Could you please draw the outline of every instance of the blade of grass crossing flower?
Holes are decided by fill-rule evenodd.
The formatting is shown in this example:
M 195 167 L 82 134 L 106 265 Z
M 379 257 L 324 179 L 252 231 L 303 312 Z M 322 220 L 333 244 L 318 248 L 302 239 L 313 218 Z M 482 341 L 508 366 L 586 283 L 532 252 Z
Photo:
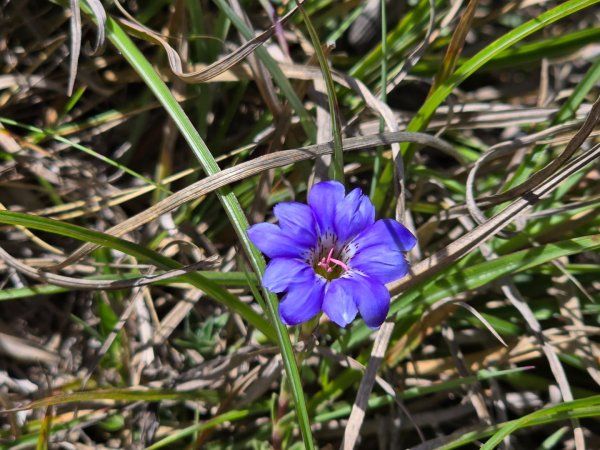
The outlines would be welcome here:
M 317 34 L 308 15 L 305 11 L 300 0 L 295 1 L 302 15 L 318 59 L 325 82 L 330 114 L 334 148 L 333 157 L 333 164 L 330 169 L 330 178 L 344 183 L 343 162 L 343 154 L 340 113 L 336 95 L 335 88 L 328 62 L 323 51 Z
M 205 171 L 209 176 L 221 171 L 212 155 L 190 120 L 153 67 L 117 23 L 110 17 L 107 21 L 107 35 L 109 39 L 136 71 L 161 103 L 184 137 Z M 271 322 L 274 327 L 282 353 L 284 365 L 289 378 L 302 436 L 307 449 L 314 448 L 301 380 L 291 343 L 287 330 L 277 316 L 277 297 L 265 290 L 264 293 L 267 300 L 267 313 Z M 254 271 L 259 275 L 264 271 L 265 262 L 262 256 L 249 240 L 246 230 L 250 227 L 237 199 L 230 188 L 221 188 L 217 194 L 248 258 Z M 289 81 L 285 80 L 289 86 Z

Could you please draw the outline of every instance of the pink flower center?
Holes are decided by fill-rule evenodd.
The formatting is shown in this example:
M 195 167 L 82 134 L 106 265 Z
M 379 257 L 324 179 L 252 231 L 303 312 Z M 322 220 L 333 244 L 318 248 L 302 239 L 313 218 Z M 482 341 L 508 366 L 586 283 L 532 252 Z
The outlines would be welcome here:
M 331 248 L 328 253 L 327 257 L 322 257 L 320 261 L 316 264 L 328 273 L 333 272 L 335 264 L 341 268 L 346 272 L 349 268 L 345 263 L 339 260 L 332 257 L 333 251 L 334 253 L 334 248 Z

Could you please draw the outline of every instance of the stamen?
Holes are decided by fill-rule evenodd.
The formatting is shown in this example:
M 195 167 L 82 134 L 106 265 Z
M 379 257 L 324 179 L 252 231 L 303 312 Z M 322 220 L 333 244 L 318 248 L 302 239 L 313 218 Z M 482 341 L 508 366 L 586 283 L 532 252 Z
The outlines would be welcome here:
M 344 269 L 345 271 L 349 270 L 349 267 L 343 262 L 339 260 L 332 258 L 330 258 L 330 261 L 337 265 L 338 265 Z
M 331 259 L 332 253 L 333 255 L 334 248 L 332 247 L 329 252 L 327 256 L 327 263 L 329 263 Z

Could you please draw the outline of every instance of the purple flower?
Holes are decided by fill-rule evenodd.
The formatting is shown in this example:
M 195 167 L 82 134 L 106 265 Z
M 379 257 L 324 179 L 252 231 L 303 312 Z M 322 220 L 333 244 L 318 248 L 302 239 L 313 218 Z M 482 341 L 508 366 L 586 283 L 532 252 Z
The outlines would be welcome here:
M 391 219 L 375 220 L 375 208 L 358 187 L 346 196 L 343 184 L 335 181 L 317 183 L 308 194 L 308 205 L 295 202 L 281 203 L 274 207 L 274 213 L 280 224 L 260 223 L 252 226 L 248 231 L 250 239 L 270 259 L 262 280 L 263 285 L 272 293 L 284 293 L 279 309 L 280 318 L 287 325 L 294 325 L 307 321 L 322 311 L 334 322 L 343 328 L 350 323 L 359 312 L 368 326 L 376 329 L 383 323 L 389 310 L 390 296 L 385 284 L 405 276 L 408 271 L 408 265 L 404 252 L 411 250 L 416 243 L 416 239 L 406 227 Z

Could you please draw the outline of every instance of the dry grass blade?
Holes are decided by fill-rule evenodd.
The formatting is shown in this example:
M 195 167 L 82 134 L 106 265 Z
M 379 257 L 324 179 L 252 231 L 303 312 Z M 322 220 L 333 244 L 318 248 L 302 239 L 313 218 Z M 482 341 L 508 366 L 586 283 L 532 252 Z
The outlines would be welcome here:
M 199 301 L 203 294 L 197 291 L 193 290 L 186 293 L 182 299 L 167 313 L 161 321 L 158 329 L 152 340 L 152 345 L 160 345 L 166 341 L 166 340 L 177 327 L 185 318 L 197 302 Z
M 497 154 L 506 152 L 507 148 L 500 146 L 495 148 L 481 157 L 474 166 L 469 175 L 467 182 L 467 205 L 474 219 L 480 223 L 485 222 L 485 217 L 479 208 L 501 203 L 507 201 L 524 194 L 537 186 L 566 163 L 581 146 L 593 131 L 600 118 L 600 96 L 593 105 L 583 124 L 580 129 L 570 141 L 563 152 L 546 166 L 535 173 L 520 185 L 499 194 L 488 196 L 475 202 L 473 189 L 476 175 L 479 168 L 485 161 L 497 157 Z
M 70 21 L 71 37 L 69 71 L 69 78 L 67 88 L 67 95 L 70 96 L 72 95 L 77 73 L 77 69 L 81 46 L 81 14 L 79 4 L 79 0 L 70 0 L 71 17 Z
M 571 338 L 579 342 L 580 346 L 576 349 L 576 354 L 581 357 L 583 363 L 590 377 L 600 386 L 600 370 L 598 366 L 598 361 L 600 361 L 600 352 L 597 345 L 591 342 L 584 328 L 585 326 L 583 314 L 580 302 L 574 287 L 582 288 L 573 283 L 576 279 L 569 275 L 567 269 L 561 268 L 562 275 L 553 277 L 554 287 L 549 290 L 550 294 L 556 297 L 560 304 L 561 316 L 573 327 L 568 331 Z M 559 261 L 555 261 L 556 265 L 560 267 L 562 265 Z M 593 301 L 585 291 L 583 292 Z
M 558 357 L 556 350 L 545 337 L 542 331 L 542 327 L 524 298 L 511 280 L 507 279 L 500 280 L 502 292 L 523 317 L 539 343 L 549 364 L 552 373 L 559 387 L 563 401 L 572 401 L 574 398 L 564 369 Z M 585 450 L 585 442 L 583 432 L 578 419 L 572 419 L 572 423 L 574 431 L 576 450 Z M 489 258 L 493 257 L 493 252 L 485 256 Z
M 459 302 L 452 302 L 455 304 L 467 310 L 477 318 L 504 347 L 509 347 L 506 343 L 498 333 L 492 326 L 485 318 L 482 314 L 477 311 L 477 310 L 467 303 Z
M 490 434 L 544 415 L 531 429 L 515 429 L 503 448 L 536 448 L 543 442 L 576 450 L 600 447 L 591 405 L 600 382 L 599 269 L 600 225 L 600 67 L 595 0 L 509 0 L 500 7 L 492 0 L 359 0 L 303 2 L 304 20 L 296 1 L 178 0 L 155 2 L 121 0 L 3 1 L 0 11 L 0 313 L 0 401 L 3 412 L 25 404 L 36 409 L 6 414 L 0 433 L 0 448 L 219 448 L 252 446 L 280 450 L 288 448 L 425 449 L 475 447 Z M 385 325 L 378 331 L 367 327 L 368 313 L 361 304 L 351 325 L 337 327 L 336 310 L 352 303 L 329 305 L 314 320 L 288 328 L 285 302 L 298 295 L 297 309 L 302 318 L 317 309 L 320 292 L 307 292 L 317 261 L 285 274 L 289 290 L 271 293 L 278 258 L 247 227 L 260 223 L 282 237 L 267 241 L 291 256 L 296 244 L 336 246 L 299 210 L 311 211 L 319 223 L 332 214 L 334 232 L 341 235 L 339 209 L 307 197 L 315 182 L 337 179 L 342 172 L 352 205 L 363 191 L 351 226 L 370 220 L 370 199 L 377 218 L 399 221 L 417 236 L 417 246 L 405 253 L 409 274 L 385 286 L 391 299 Z M 403 265 L 397 256 L 359 252 L 372 279 Z M 332 117 L 335 97 L 341 123 L 332 142 Z M 412 165 L 403 167 L 401 146 L 415 151 Z M 348 278 L 343 266 L 326 279 Z M 326 161 L 337 150 L 335 172 Z M 482 210 L 479 224 L 468 208 Z M 416 126 L 423 134 L 401 132 Z
M 512 126 L 529 125 L 549 121 L 553 115 L 558 112 L 558 108 L 537 108 L 515 107 L 500 104 L 491 106 L 478 103 L 469 103 L 450 107 L 446 106 L 440 106 L 427 127 L 427 131 L 443 129 L 464 130 L 471 129 L 476 130 L 482 128 L 504 128 Z M 359 130 L 364 134 L 370 134 L 378 130 L 378 121 L 364 121 L 359 126 Z M 402 111 L 394 113 L 400 129 L 404 129 L 412 116 L 408 113 Z M 574 118 L 582 121 L 591 108 L 591 104 L 583 104 L 577 111 Z
M 558 357 L 556 350 L 545 337 L 541 325 L 530 307 L 520 292 L 511 278 L 506 277 L 499 280 L 499 282 L 502 292 L 509 301 L 519 312 L 527 324 L 541 348 L 547 360 L 553 375 L 559 387 L 563 401 L 572 401 L 573 397 L 569 383 L 566 377 L 565 371 Z M 572 419 L 574 431 L 576 447 L 579 450 L 584 450 L 585 444 L 582 430 L 577 419 Z M 489 245 L 483 244 L 480 248 L 485 259 L 489 261 L 495 259 L 498 255 L 493 251 Z
M 537 203 L 541 198 L 554 190 L 567 178 L 595 160 L 600 156 L 600 144 L 596 146 L 574 160 L 558 171 L 534 189 L 522 195 L 520 199 L 513 202 L 498 214 L 464 235 L 443 249 L 437 252 L 430 257 L 413 266 L 411 277 L 402 279 L 396 282 L 387 285 L 391 293 L 397 294 L 442 270 L 500 231 L 517 217 Z
M 92 53 L 96 53 L 104 46 L 105 40 L 105 26 L 107 19 L 106 13 L 104 8 L 100 0 L 87 0 L 87 2 L 97 23 L 96 39 L 94 45 L 92 49 Z
M 70 277 L 56 274 L 41 269 L 37 269 L 26 264 L 13 257 L 0 246 L 0 258 L 9 266 L 23 274 L 40 282 L 52 284 L 58 286 L 81 290 L 100 290 L 125 289 L 144 286 L 166 280 L 172 278 L 190 273 L 202 268 L 213 267 L 215 261 L 206 260 L 197 262 L 178 269 L 170 270 L 158 275 L 149 275 L 132 279 L 115 281 L 111 280 L 93 280 Z
M 81 13 L 79 4 L 80 0 L 70 0 L 70 4 L 71 16 L 70 21 L 71 41 L 70 50 L 69 77 L 67 87 L 67 95 L 71 96 L 73 92 L 75 81 L 77 74 L 78 62 L 81 48 L 82 38 L 82 32 Z M 92 52 L 96 52 L 104 45 L 105 37 L 105 33 L 104 29 L 106 21 L 106 14 L 104 8 L 99 0 L 88 0 L 93 15 L 97 23 L 97 27 L 96 40 Z
M 506 156 L 523 147 L 528 145 L 542 142 L 549 145 L 554 144 L 558 145 L 568 142 L 572 136 L 571 130 L 579 128 L 579 122 L 571 122 L 555 126 L 539 132 L 508 141 L 497 144 L 490 148 L 482 158 L 486 158 L 488 162 L 497 158 Z M 432 225 L 436 222 L 458 218 L 462 215 L 469 212 L 468 206 L 469 202 L 479 205 L 491 206 L 497 204 L 495 201 L 487 205 L 487 198 L 474 198 L 473 183 L 467 182 L 466 191 L 467 205 L 454 205 L 428 220 L 428 224 Z M 576 205 L 566 205 L 563 207 L 557 208 L 555 212 L 551 210 L 547 213 L 543 211 L 532 213 L 527 216 L 533 218 L 542 217 L 548 214 L 553 214 L 576 207 Z M 580 206 L 587 206 L 591 204 L 595 204 L 598 200 L 591 200 L 588 202 L 582 202 Z M 481 158 L 476 164 L 482 164 Z M 565 136 L 560 136 L 561 132 Z
M 196 72 L 185 72 L 179 55 L 175 49 L 160 35 L 137 21 L 117 2 L 115 3 L 121 11 L 128 19 L 119 19 L 120 24 L 125 28 L 139 37 L 143 39 L 159 45 L 165 50 L 171 71 L 179 78 L 188 83 L 202 83 L 212 79 L 233 67 L 253 52 L 275 34 L 278 27 L 288 22 L 297 10 L 297 8 L 293 9 L 279 20 L 279 22 L 246 43 L 232 53 L 206 67 L 206 68 Z
M 394 326 L 393 322 L 385 322 L 377 333 L 366 369 L 365 373 L 361 381 L 358 392 L 351 411 L 344 433 L 344 437 L 340 448 L 344 450 L 353 450 L 360 435 L 360 430 L 365 417 L 369 398 L 372 388 L 377 376 L 377 372 L 385 354 Z M 421 437 L 424 442 L 424 436 Z
M 445 323 L 442 327 L 442 334 L 449 348 L 453 362 L 460 376 L 465 377 L 471 376 L 464 358 L 464 356 L 455 339 L 455 335 L 453 329 Z M 468 389 L 468 396 L 475 410 L 477 415 L 481 421 L 487 424 L 491 424 L 492 420 L 484 398 L 479 383 L 476 383 Z
M 24 339 L 13 336 L 0 332 L 0 353 L 20 361 L 39 362 L 51 366 L 55 365 L 60 361 L 60 357 L 55 353 L 39 347 Z
M 317 131 L 316 142 L 319 144 L 331 141 L 332 137 L 330 122 L 331 121 L 329 112 L 327 108 L 317 102 L 316 109 L 316 121 Z M 311 185 L 328 179 L 329 168 L 330 168 L 332 161 L 331 155 L 327 155 L 316 158 L 313 168 L 313 177 Z M 326 92 L 325 82 L 321 79 L 316 79 L 314 82 L 314 91 L 320 94 L 325 94 Z
M 492 366 L 528 363 L 545 356 L 536 339 L 528 335 L 511 342 L 509 348 L 501 346 L 488 348 L 482 351 L 475 351 L 465 355 L 465 361 L 471 371 L 481 370 Z M 451 376 L 456 375 L 456 368 L 451 357 L 443 357 L 439 358 L 423 359 L 407 363 L 404 368 L 406 374 L 412 376 Z M 575 340 L 564 338 L 564 329 L 548 329 L 543 332 L 545 338 L 562 353 L 570 353 L 580 344 Z M 591 332 L 598 332 L 591 330 L 585 330 Z
M 284 110 L 277 96 L 273 82 L 265 66 L 260 59 L 250 51 L 247 57 L 252 70 L 254 79 L 261 95 L 267 106 L 276 118 L 280 117 L 283 114 Z M 252 26 L 240 3 L 236 0 L 232 0 L 231 5 L 236 14 L 243 19 L 247 26 L 252 30 Z M 273 31 L 270 35 L 274 34 L 277 28 L 282 26 L 282 22 L 278 22 L 272 26 Z M 240 32 L 239 35 L 243 48 L 248 42 Z
M 574 160 L 520 199 L 514 202 L 500 213 L 472 230 L 442 250 L 436 253 L 427 259 L 415 265 L 412 270 L 412 277 L 402 279 L 396 282 L 388 284 L 388 288 L 392 294 L 396 294 L 428 277 L 432 276 L 451 264 L 490 238 L 521 214 L 534 205 L 542 197 L 558 187 L 561 182 L 600 156 L 600 144 Z M 549 359 L 555 375 L 560 383 L 562 366 L 558 369 L 553 358 L 556 354 L 544 346 L 546 355 Z M 380 329 L 375 340 L 386 348 L 389 342 L 389 334 L 383 333 Z M 576 439 L 580 444 L 582 437 L 580 428 L 575 426 Z M 366 390 L 373 382 L 365 382 L 364 377 L 360 387 Z M 570 391 L 568 387 L 563 385 L 568 398 Z
M 430 92 L 433 92 L 440 84 L 444 82 L 447 78 L 454 70 L 459 57 L 462 51 L 466 38 L 471 26 L 479 0 L 470 0 L 453 34 L 442 63 L 440 70 L 436 76 Z
M 70 4 L 71 16 L 70 20 L 71 42 L 70 49 L 69 76 L 67 86 L 67 95 L 71 96 L 74 88 L 77 72 L 82 40 L 82 27 L 80 5 L 80 0 L 70 0 Z M 104 8 L 99 0 L 87 0 L 97 24 L 96 40 L 92 49 L 92 53 L 96 52 L 104 45 L 105 39 L 105 26 L 107 18 Z
M 333 149 L 331 143 L 326 143 L 305 147 L 298 149 L 281 151 L 254 159 L 223 170 L 217 174 L 210 176 L 190 185 L 138 214 L 111 228 L 106 232 L 115 236 L 121 236 L 192 200 L 232 183 L 277 167 L 281 167 L 301 161 L 332 153 Z M 344 150 L 348 151 L 372 148 L 378 145 L 387 145 L 403 141 L 419 143 L 446 150 L 453 147 L 442 140 L 423 133 L 390 132 L 378 135 L 355 138 L 351 138 L 344 141 Z M 75 262 L 99 246 L 92 244 L 85 244 L 60 263 L 46 268 L 46 270 L 57 270 Z
M 401 70 L 390 80 L 388 82 L 386 86 L 386 91 L 388 94 L 396 88 L 404 79 L 410 71 L 418 62 L 429 46 L 437 36 L 439 33 L 434 30 L 436 13 L 435 2 L 434 0 L 429 0 L 429 20 L 426 33 L 423 39 L 419 44 L 407 57 L 403 62 Z

